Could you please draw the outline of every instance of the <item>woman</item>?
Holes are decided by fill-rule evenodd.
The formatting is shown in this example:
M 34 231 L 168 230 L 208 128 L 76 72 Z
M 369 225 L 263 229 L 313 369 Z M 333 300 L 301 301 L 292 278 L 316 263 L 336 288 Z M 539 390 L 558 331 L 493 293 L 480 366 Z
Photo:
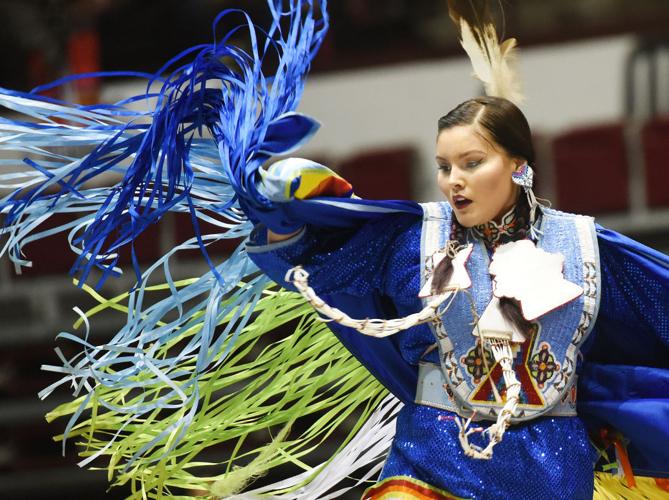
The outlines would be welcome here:
M 257 227 L 249 253 L 261 269 L 288 288 L 283 278 L 292 266 L 300 264 L 309 273 L 309 284 L 324 302 L 348 312 L 355 299 L 366 301 L 377 317 L 407 316 L 422 309 L 420 294 L 430 276 L 430 255 L 448 240 L 485 247 L 484 259 L 495 258 L 495 250 L 510 242 L 528 239 L 564 257 L 565 276 L 583 288 L 579 299 L 571 299 L 533 322 L 517 320 L 527 338 L 518 344 L 513 368 L 521 384 L 519 413 L 527 416 L 509 427 L 489 459 L 471 458 L 486 444 L 483 436 L 474 452 L 467 456 L 468 440 L 462 443 L 463 423 L 474 408 L 480 415 L 503 406 L 495 390 L 504 395 L 505 387 L 492 355 L 472 333 L 471 325 L 482 318 L 492 295 L 477 289 L 491 287 L 488 265 L 480 266 L 469 256 L 468 265 L 479 315 L 467 316 L 468 299 L 453 302 L 443 316 L 432 319 L 432 330 L 424 323 L 388 337 L 401 356 L 374 360 L 377 338 L 353 352 L 391 389 L 406 370 L 420 367 L 415 402 L 407 401 L 397 419 L 397 432 L 381 477 L 382 483 L 368 491 L 369 497 L 381 497 L 397 488 L 468 498 L 532 498 L 559 494 L 564 498 L 593 498 L 594 465 L 599 456 L 574 408 L 576 388 L 571 372 L 582 372 L 582 358 L 620 362 L 621 355 L 610 349 L 622 324 L 635 339 L 627 344 L 638 352 L 644 341 L 664 354 L 648 353 L 651 366 L 669 353 L 669 345 L 663 337 L 668 315 L 665 305 L 669 295 L 667 280 L 647 272 L 651 256 L 666 263 L 666 258 L 601 228 L 596 233 L 592 220 L 535 207 L 533 196 L 526 197 L 519 174 L 535 163 L 529 125 L 517 107 L 503 98 L 485 97 L 467 101 L 439 120 L 437 146 L 438 184 L 449 203 L 424 205 L 425 215 L 390 215 L 364 225 L 352 234 L 333 235 L 331 230 L 308 226 L 289 238 Z M 659 298 L 642 308 L 631 298 L 621 301 L 620 293 L 629 277 L 616 272 L 621 263 L 634 275 L 643 274 Z M 441 360 L 444 376 L 436 378 L 446 390 L 434 391 L 432 378 Z M 494 410 L 474 425 L 487 427 L 499 417 Z M 429 231 L 440 233 L 441 243 L 428 250 Z M 348 328 L 331 323 L 331 328 L 346 342 Z M 517 280 L 522 280 L 522 268 L 530 262 L 515 261 Z M 654 448 L 656 466 L 666 459 L 659 446 Z M 657 318 L 641 329 L 634 317 Z M 646 424 L 659 429 L 660 421 L 651 416 Z M 459 389 L 466 396 L 463 403 L 452 396 Z M 592 362 L 587 371 L 609 369 Z M 456 343 L 448 349 L 434 349 L 436 344 Z M 591 396 L 590 380 L 586 378 L 585 397 Z M 552 282 L 543 282 L 544 291 L 553 291 Z M 511 304 L 509 316 L 512 322 L 517 305 Z M 610 370 L 630 371 L 633 367 L 622 366 Z M 391 365 L 395 375 L 378 367 Z M 638 422 L 629 428 L 637 435 Z M 284 163 L 275 169 L 288 170 Z M 449 316 L 464 316 L 452 321 Z
M 318 348 L 328 342 L 318 330 L 286 374 L 295 345 L 286 342 L 254 359 L 253 368 L 243 364 L 246 344 L 277 323 L 260 317 L 247 328 L 254 309 L 286 318 L 291 302 L 271 293 L 241 247 L 228 261 L 214 267 L 205 252 L 208 241 L 245 236 L 250 229 L 237 206 L 255 223 L 247 253 L 272 279 L 294 290 L 285 274 L 297 264 L 304 266 L 316 294 L 348 315 L 329 310 L 299 281 L 307 276 L 294 271 L 295 282 L 319 308 L 341 321 L 329 323 L 335 335 L 404 405 L 382 477 L 390 480 L 368 494 L 379 496 L 397 486 L 435 496 L 531 497 L 562 492 L 577 497 L 591 495 L 594 454 L 580 420 L 574 416 L 574 372 L 582 372 L 578 403 L 594 424 L 610 423 L 632 440 L 629 449 L 638 471 L 666 464 L 666 432 L 643 403 L 667 371 L 647 369 L 643 384 L 622 387 L 639 366 L 666 367 L 667 258 L 604 229 L 594 234 L 592 220 L 539 208 L 531 191 L 532 146 L 526 121 L 516 107 L 500 97 L 465 102 L 442 120 L 438 140 L 438 182 L 453 210 L 443 203 L 373 202 L 351 198 L 351 186 L 321 166 L 302 160 L 281 161 L 265 172 L 261 167 L 270 157 L 287 153 L 301 145 L 318 127 L 311 119 L 294 113 L 307 70 L 328 26 L 324 2 L 268 2 L 274 22 L 265 39 L 249 24 L 250 53 L 229 45 L 229 39 L 198 49 L 193 61 L 160 80 L 156 109 L 141 113 L 125 106 L 140 97 L 113 106 L 75 107 L 9 91 L 0 92 L 2 104 L 43 121 L 3 121 L 1 147 L 40 154 L 34 173 L 8 174 L 2 180 L 17 182 L 16 191 L 1 201 L 9 254 L 18 266 L 27 264 L 20 251 L 24 242 L 67 228 L 83 281 L 95 267 L 103 270 L 102 279 L 118 271 L 116 251 L 169 211 L 189 212 L 197 234 L 142 274 L 128 301 L 128 323 L 115 338 L 99 347 L 70 335 L 84 347 L 84 354 L 54 369 L 83 396 L 52 414 L 71 416 L 66 433 L 83 434 L 90 450 L 82 465 L 106 454 L 119 482 L 132 481 L 137 499 L 147 491 L 160 496 L 166 487 L 207 489 L 219 497 L 235 493 L 251 478 L 283 459 L 299 463 L 301 449 L 281 445 L 294 421 L 315 397 L 314 378 L 329 388 L 331 363 L 305 367 L 307 383 L 291 392 L 305 351 L 313 364 L 320 362 Z M 193 477 L 206 442 L 223 442 L 229 435 L 239 440 L 234 452 L 246 466 L 241 473 L 230 459 L 219 477 Z M 173 252 L 200 246 L 212 270 L 196 281 L 173 282 L 167 263 Z M 503 253 L 518 265 L 517 250 L 526 257 L 511 275 L 536 286 L 532 274 L 545 268 L 525 265 L 551 261 L 537 288 L 521 288 L 519 304 L 501 290 L 510 283 Z M 240 449 L 249 431 L 283 426 L 276 439 L 249 464 Z M 261 392 L 269 392 L 272 382 L 283 397 L 261 401 L 248 415 L 239 410 L 257 402 L 246 390 L 216 398 L 248 373 Z M 171 297 L 151 307 L 141 304 L 153 271 L 163 268 Z M 83 212 L 79 220 L 30 236 L 37 223 L 58 212 Z M 311 498 L 303 486 L 313 475 L 277 485 L 272 493 Z M 107 170 L 122 172 L 122 179 L 112 188 L 90 188 L 84 183 Z M 82 158 L 60 154 L 58 148 L 70 144 L 92 147 Z M 346 408 L 365 387 L 348 388 L 337 408 Z M 277 73 L 269 78 L 262 73 L 264 59 L 278 57 Z M 200 235 L 198 219 L 219 225 L 219 234 Z M 121 296 L 100 306 L 123 309 Z M 95 412 L 75 426 L 83 412 L 93 405 Z M 618 401 L 625 401 L 625 411 L 608 411 Z M 370 338 L 345 325 L 384 336 Z M 320 437 L 329 435 L 327 424 L 319 423 Z M 492 78 L 492 88 L 513 88 Z M 546 296 L 536 291 L 556 289 L 561 294 Z M 666 394 L 658 395 L 659 407 L 666 408 Z M 282 404 L 292 408 L 276 419 Z M 643 290 L 627 286 L 644 280 Z M 589 362 L 579 366 L 579 350 Z M 599 299 L 601 312 L 592 331 Z M 352 318 L 389 318 L 380 322 Z M 494 423 L 486 434 L 478 427 Z M 618 363 L 611 369 L 596 363 Z M 212 136 L 195 134 L 205 128 Z

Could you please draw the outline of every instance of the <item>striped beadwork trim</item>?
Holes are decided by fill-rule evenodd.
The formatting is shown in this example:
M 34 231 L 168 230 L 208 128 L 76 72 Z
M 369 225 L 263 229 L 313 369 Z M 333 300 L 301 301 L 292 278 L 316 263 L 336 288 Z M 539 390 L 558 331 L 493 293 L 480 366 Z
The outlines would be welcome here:
M 421 500 L 464 500 L 460 497 L 457 497 L 443 490 L 433 487 L 426 483 L 407 476 L 392 476 L 367 489 L 362 496 L 362 500 L 388 500 L 392 499 Z

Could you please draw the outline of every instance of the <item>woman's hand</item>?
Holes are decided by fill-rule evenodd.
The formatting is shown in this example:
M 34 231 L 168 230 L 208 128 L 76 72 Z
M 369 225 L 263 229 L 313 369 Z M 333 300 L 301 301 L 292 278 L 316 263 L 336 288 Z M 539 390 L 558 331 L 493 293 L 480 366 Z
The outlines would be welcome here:
M 303 227 L 299 220 L 287 210 L 290 202 L 296 200 L 304 200 L 321 196 L 346 197 L 353 197 L 352 186 L 344 179 L 328 168 L 313 161 L 297 158 L 288 158 L 275 163 L 266 170 L 260 170 L 257 185 L 258 192 L 266 198 L 273 204 L 273 208 L 263 213 L 258 213 L 258 218 L 268 229 L 268 243 L 284 241 L 296 235 Z

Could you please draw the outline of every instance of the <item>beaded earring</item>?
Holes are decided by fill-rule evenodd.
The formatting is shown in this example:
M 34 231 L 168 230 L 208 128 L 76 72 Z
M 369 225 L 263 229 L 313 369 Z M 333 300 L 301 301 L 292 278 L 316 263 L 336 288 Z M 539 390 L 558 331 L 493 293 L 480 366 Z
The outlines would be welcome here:
M 522 165 L 517 170 L 512 173 L 512 181 L 516 184 L 524 188 L 525 191 L 531 190 L 533 186 L 534 172 L 527 162 Z
M 530 210 L 530 234 L 531 238 L 536 240 L 540 233 L 539 229 L 536 226 L 536 211 L 539 204 L 535 195 L 532 189 L 534 180 L 534 172 L 531 166 L 526 162 L 512 173 L 512 182 L 517 185 L 522 187 L 527 197 Z

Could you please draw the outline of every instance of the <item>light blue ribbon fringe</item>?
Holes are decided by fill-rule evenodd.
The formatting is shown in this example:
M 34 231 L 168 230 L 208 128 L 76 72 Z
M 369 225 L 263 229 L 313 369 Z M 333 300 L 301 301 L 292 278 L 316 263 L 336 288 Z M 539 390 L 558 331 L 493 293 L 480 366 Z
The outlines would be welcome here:
M 43 367 L 63 375 L 61 379 L 39 393 L 44 398 L 61 385 L 72 384 L 75 396 L 86 395 L 67 424 L 63 445 L 94 396 L 96 386 L 132 389 L 164 384 L 165 389 L 157 400 L 140 398 L 131 405 L 122 407 L 98 397 L 98 405 L 128 416 L 126 424 L 159 409 L 186 408 L 183 418 L 154 439 L 126 462 L 126 468 L 165 442 L 178 425 L 181 430 L 158 461 L 178 445 L 199 410 L 198 379 L 224 361 L 239 334 L 252 317 L 253 309 L 269 282 L 249 259 L 243 243 L 227 260 L 215 266 L 205 248 L 218 240 L 246 238 L 253 226 L 239 209 L 272 204 L 255 189 L 256 172 L 270 156 L 299 147 L 316 129 L 308 124 L 300 137 L 287 138 L 285 144 L 265 145 L 266 136 L 296 110 L 309 66 L 327 31 L 326 0 L 269 0 L 273 23 L 266 33 L 258 29 L 243 10 L 224 10 L 213 23 L 214 34 L 221 20 L 235 15 L 244 22 L 218 42 L 189 49 L 172 58 L 156 75 L 122 72 L 70 76 L 29 93 L 0 89 L 0 105 L 19 116 L 0 119 L 0 150 L 20 158 L 0 160 L 0 189 L 12 191 L 0 200 L 4 226 L 0 232 L 8 238 L 0 252 L 8 255 L 18 271 L 31 263 L 21 253 L 25 245 L 64 231 L 75 257 L 71 272 L 84 284 L 94 267 L 103 271 L 97 288 L 111 275 L 120 275 L 118 250 L 129 244 L 137 282 L 129 297 L 127 322 L 108 343 L 96 346 L 88 342 L 88 320 L 84 338 L 64 331 L 57 337 L 80 345 L 82 352 L 68 360 L 57 350 L 63 365 Z M 135 77 L 147 80 L 146 92 L 110 105 L 79 106 L 40 96 L 37 92 L 93 76 Z M 142 273 L 132 242 L 168 212 L 189 213 L 196 237 L 170 251 Z M 168 259 L 180 250 L 200 248 L 210 270 L 192 284 L 178 289 L 172 278 Z M 150 307 L 144 304 L 146 287 L 161 271 L 171 295 Z M 155 356 L 159 349 L 188 332 L 196 331 L 179 351 L 167 357 Z M 78 214 L 77 219 L 43 231 L 39 227 L 55 214 Z M 230 43 L 232 35 L 245 34 L 251 48 L 246 51 Z M 274 74 L 265 76 L 262 65 L 269 59 L 279 62 Z M 201 221 L 219 228 L 218 234 L 201 234 Z M 228 315 L 234 315 L 221 332 L 215 330 Z M 104 173 L 114 180 L 91 185 Z M 190 362 L 196 365 L 192 374 L 179 368 Z

